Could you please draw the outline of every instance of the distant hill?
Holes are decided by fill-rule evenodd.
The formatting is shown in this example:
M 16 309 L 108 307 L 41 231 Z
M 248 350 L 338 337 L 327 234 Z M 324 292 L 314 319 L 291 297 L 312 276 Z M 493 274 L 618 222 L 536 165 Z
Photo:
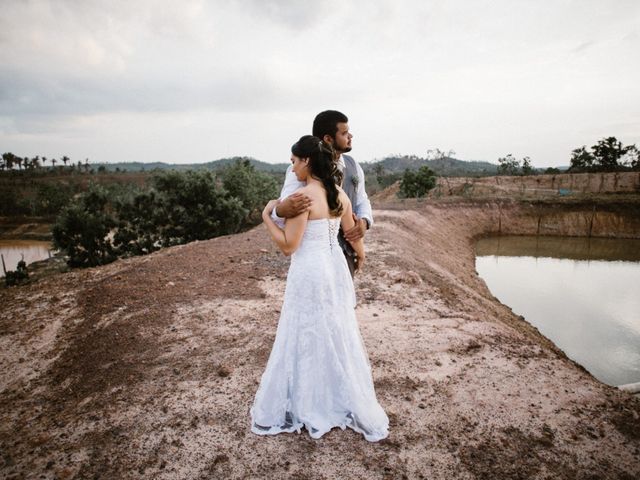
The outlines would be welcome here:
M 250 157 L 231 157 L 204 163 L 180 164 L 173 164 L 161 162 L 154 162 L 150 163 L 136 162 L 101 163 L 93 164 L 94 168 L 98 168 L 102 166 L 109 171 L 137 171 L 170 170 L 210 170 L 215 171 L 223 168 L 238 161 L 249 160 L 256 170 L 264 172 L 279 173 L 284 173 L 288 167 L 288 163 L 272 164 L 257 160 Z
M 407 169 L 415 170 L 425 165 L 432 169 L 438 176 L 491 176 L 497 174 L 498 164 L 482 161 L 471 161 L 461 160 L 446 156 L 438 159 L 428 159 L 412 155 L 405 155 L 401 156 L 390 156 L 371 162 L 362 162 L 361 165 L 366 173 L 373 173 L 380 164 L 386 174 L 403 173 Z M 285 163 L 272 164 L 249 157 L 231 157 L 204 163 L 174 164 L 159 162 L 148 163 L 136 162 L 104 163 L 94 164 L 94 169 L 102 166 L 109 171 L 134 171 L 173 170 L 208 170 L 215 171 L 223 168 L 239 160 L 248 160 L 259 171 L 273 173 L 284 173 L 289 164 Z M 559 170 L 564 171 L 568 167 L 559 167 Z M 541 172 L 545 169 L 537 169 Z
M 399 173 L 403 172 L 407 169 L 413 170 L 425 165 L 432 169 L 438 176 L 490 176 L 496 174 L 498 165 L 483 161 L 465 161 L 449 157 L 445 157 L 437 159 L 428 159 L 412 155 L 406 155 L 402 156 L 390 156 L 378 161 L 361 164 L 365 172 L 373 172 L 379 165 L 383 167 L 386 173 Z

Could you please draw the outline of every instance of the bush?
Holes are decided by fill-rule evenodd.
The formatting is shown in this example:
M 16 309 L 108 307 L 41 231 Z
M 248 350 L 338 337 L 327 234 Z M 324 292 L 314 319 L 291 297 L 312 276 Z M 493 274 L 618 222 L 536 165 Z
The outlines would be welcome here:
M 29 277 L 27 266 L 25 260 L 18 261 L 17 267 L 15 271 L 7 271 L 5 277 L 5 285 L 8 286 L 18 285 L 27 282 Z
M 223 186 L 229 195 L 238 199 L 247 212 L 243 220 L 244 223 L 249 224 L 258 221 L 261 217 L 261 211 L 264 206 L 269 200 L 278 196 L 278 185 L 275 179 L 271 175 L 256 171 L 247 159 L 243 160 L 238 160 L 233 164 L 225 168 L 220 174 Z
M 9 187 L 10 188 L 4 188 L 0 188 L 0 215 L 6 216 L 21 215 L 29 215 L 31 212 L 31 207 L 28 200 L 22 197 L 21 193 L 18 189 Z
M 416 171 L 406 169 L 401 180 L 398 196 L 405 198 L 417 198 L 425 196 L 428 192 L 430 190 L 434 188 L 436 184 L 436 177 L 434 172 L 428 166 L 422 166 Z
M 60 184 L 43 183 L 38 186 L 35 201 L 33 207 L 33 213 L 36 215 L 52 215 L 57 214 L 70 202 L 73 197 L 73 191 L 68 185 Z
M 237 232 L 242 228 L 251 225 L 255 218 L 255 214 L 266 200 L 277 195 L 277 184 L 271 176 L 256 172 L 248 162 L 239 162 L 223 172 L 222 179 L 216 178 L 213 173 L 206 171 L 163 171 L 155 174 L 149 187 L 117 186 L 110 188 L 92 185 L 87 193 L 81 195 L 77 201 L 63 209 L 53 228 L 54 246 L 65 251 L 69 258 L 68 264 L 73 267 L 87 267 L 108 263 L 120 256 L 147 254 L 160 248 Z
M 207 171 L 188 171 L 183 173 L 174 171 L 158 174 L 154 179 L 154 187 L 159 193 L 155 211 L 156 224 L 161 230 L 161 235 L 165 245 L 170 245 L 211 238 L 217 236 L 237 232 L 241 226 L 248 210 L 240 199 L 230 196 L 224 189 L 217 185 L 212 173 Z
M 118 213 L 118 227 L 114 237 L 114 245 L 120 255 L 132 254 L 139 255 L 150 253 L 162 247 L 163 243 L 158 224 L 157 192 L 152 191 L 142 191 L 132 196 L 124 196 L 116 200 L 115 208 Z
M 64 208 L 58 217 L 52 230 L 54 247 L 65 252 L 69 259 L 67 263 L 73 267 L 89 267 L 109 263 L 117 258 L 111 239 L 111 231 L 116 225 L 116 221 L 108 209 L 108 199 L 105 189 L 99 186 L 91 185 L 88 192 L 82 195 L 78 201 Z

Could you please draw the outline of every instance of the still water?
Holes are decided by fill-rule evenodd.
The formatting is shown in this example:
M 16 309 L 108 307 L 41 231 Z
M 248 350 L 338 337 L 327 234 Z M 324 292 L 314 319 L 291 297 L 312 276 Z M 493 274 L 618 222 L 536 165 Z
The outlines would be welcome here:
M 24 240 L 0 240 L 0 252 L 3 257 L 7 271 L 16 269 L 18 263 L 24 255 L 25 263 L 29 264 L 33 262 L 45 259 L 49 257 L 49 250 L 52 249 L 51 243 L 46 241 Z M 5 276 L 3 272 L 0 265 L 0 276 Z M 53 255 L 53 251 L 50 253 Z
M 602 382 L 612 385 L 640 382 L 640 240 L 596 239 L 556 237 L 495 237 L 480 240 L 477 245 L 476 269 L 494 295 L 503 303 L 510 306 L 516 314 L 521 315 L 573 359 L 582 365 Z

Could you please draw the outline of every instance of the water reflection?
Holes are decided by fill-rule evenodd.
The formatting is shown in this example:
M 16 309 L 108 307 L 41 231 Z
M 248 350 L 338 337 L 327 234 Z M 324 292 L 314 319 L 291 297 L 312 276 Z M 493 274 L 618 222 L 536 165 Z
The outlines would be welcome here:
M 597 378 L 606 383 L 616 385 L 640 381 L 640 240 L 631 240 L 524 237 L 497 237 L 478 241 L 476 268 L 495 296 L 525 318 L 563 350 L 568 356 L 584 366 Z
M 7 271 L 16 269 L 18 262 L 24 257 L 25 262 L 29 264 L 49 257 L 49 252 L 52 247 L 50 242 L 30 240 L 0 240 L 0 252 L 3 257 Z M 0 276 L 5 275 L 0 269 Z
M 534 236 L 505 236 L 501 237 L 492 237 L 479 240 L 476 246 L 476 252 L 478 256 L 496 255 L 501 256 L 520 256 L 543 257 L 582 260 L 608 260 L 640 261 L 640 240 L 634 239 L 609 239 L 605 238 Z

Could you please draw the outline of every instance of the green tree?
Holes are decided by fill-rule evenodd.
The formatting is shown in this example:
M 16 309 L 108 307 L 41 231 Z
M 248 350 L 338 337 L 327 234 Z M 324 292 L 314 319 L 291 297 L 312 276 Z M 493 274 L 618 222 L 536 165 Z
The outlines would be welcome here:
M 621 165 L 619 162 L 627 153 L 631 147 L 629 146 L 626 147 L 614 137 L 608 137 L 601 140 L 595 145 L 591 147 L 598 166 L 599 170 L 610 171 L 617 171 Z
M 637 169 L 638 160 L 637 148 L 633 145 L 624 146 L 616 137 L 607 137 L 602 139 L 588 151 L 585 146 L 574 149 L 571 156 L 571 165 L 569 171 L 576 172 L 603 171 L 608 172 L 632 169 Z
M 535 174 L 535 170 L 532 166 L 531 164 L 530 157 L 527 156 L 523 158 L 522 163 L 522 174 L 526 176 Z
M 158 194 L 155 190 L 145 190 L 131 196 L 119 198 L 115 203 L 118 214 L 118 229 L 114 236 L 114 243 L 120 255 L 140 255 L 150 253 L 164 246 L 163 229 L 166 223 L 166 218 Z
M 57 214 L 70 202 L 73 197 L 73 193 L 72 188 L 64 184 L 41 183 L 38 186 L 34 203 L 34 213 L 37 215 L 52 215 Z
M 586 150 L 586 146 L 582 145 L 584 146 L 577 148 L 572 151 L 570 162 L 570 166 L 569 171 L 574 172 L 589 171 L 594 168 L 595 159 L 594 155 Z
M 68 264 L 73 267 L 89 267 L 109 263 L 116 259 L 116 253 L 110 237 L 112 230 L 117 224 L 109 208 L 107 191 L 102 187 L 95 185 L 91 185 L 88 191 L 82 195 L 80 199 L 63 209 L 52 229 L 54 246 L 58 249 L 65 252 L 68 257 Z
M 499 165 L 497 171 L 498 175 L 519 175 L 521 166 L 520 163 L 512 154 L 509 154 L 505 157 L 499 158 L 498 161 Z
M 155 175 L 153 183 L 155 188 L 161 195 L 159 218 L 163 225 L 163 237 L 166 245 L 206 239 L 221 235 L 237 232 L 247 214 L 247 210 L 240 199 L 232 197 L 224 189 L 217 185 L 215 178 L 210 171 L 190 171 L 184 172 L 168 171 Z
M 626 155 L 628 164 L 632 170 L 636 170 L 636 171 L 640 170 L 640 151 L 635 145 L 631 145 L 628 150 Z
M 248 159 L 238 160 L 233 164 L 223 169 L 220 175 L 223 187 L 229 195 L 238 199 L 247 211 L 244 222 L 248 224 L 257 222 L 260 218 L 261 211 L 267 201 L 278 196 L 278 185 L 275 179 L 271 176 L 262 172 L 257 172 Z
M 422 166 L 416 171 L 406 169 L 400 182 L 398 196 L 405 198 L 417 198 L 425 196 L 436 184 L 436 177 L 434 172 L 427 166 Z
M 11 170 L 14 166 L 15 165 L 19 165 L 20 167 L 21 161 L 22 159 L 14 154 L 10 152 L 7 152 L 2 154 L 3 159 L 7 170 Z

